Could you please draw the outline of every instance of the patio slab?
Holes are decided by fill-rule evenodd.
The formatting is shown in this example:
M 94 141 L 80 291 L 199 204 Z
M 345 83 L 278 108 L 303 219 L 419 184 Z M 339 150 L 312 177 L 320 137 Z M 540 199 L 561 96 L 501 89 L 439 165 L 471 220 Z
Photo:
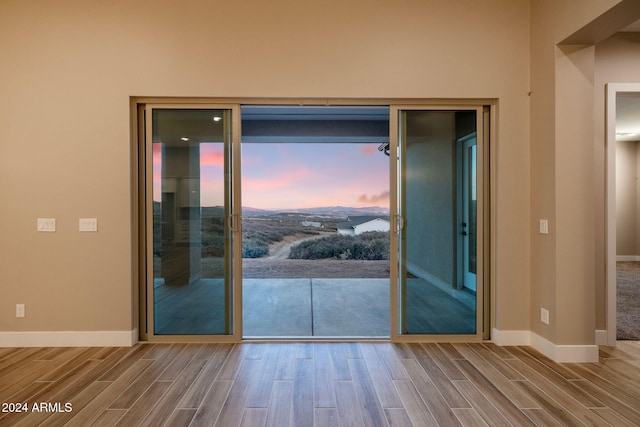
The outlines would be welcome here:
M 311 309 L 311 279 L 243 279 L 243 329 L 245 337 L 263 337 L 268 336 L 291 337 L 312 336 Z

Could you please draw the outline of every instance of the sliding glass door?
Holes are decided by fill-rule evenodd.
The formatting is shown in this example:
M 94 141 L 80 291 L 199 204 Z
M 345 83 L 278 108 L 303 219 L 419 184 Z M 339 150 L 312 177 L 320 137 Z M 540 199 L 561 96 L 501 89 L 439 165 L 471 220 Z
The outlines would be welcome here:
M 407 335 L 433 335 L 482 336 L 482 233 L 482 184 L 482 160 L 483 113 L 481 108 L 446 108 L 410 107 L 392 109 L 392 174 L 395 180 L 392 186 L 397 189 L 395 226 L 397 230 L 392 251 L 398 256 L 392 274 L 392 292 L 396 297 L 392 329 L 396 338 Z
M 151 174 L 147 173 L 147 209 L 153 219 L 147 226 L 147 256 L 153 258 L 146 264 L 152 267 L 152 272 L 147 272 L 147 336 L 172 336 L 235 335 L 238 327 L 234 321 L 234 275 L 237 264 L 233 255 L 234 245 L 239 243 L 233 177 L 235 159 L 233 142 L 234 108 L 203 108 L 199 107 L 148 105 L 145 110 L 147 163 Z

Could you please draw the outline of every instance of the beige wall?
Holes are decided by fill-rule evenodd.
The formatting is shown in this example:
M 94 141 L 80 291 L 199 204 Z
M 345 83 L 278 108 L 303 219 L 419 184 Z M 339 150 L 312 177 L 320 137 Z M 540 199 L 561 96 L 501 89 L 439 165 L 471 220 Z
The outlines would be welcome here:
M 500 330 L 531 330 L 556 344 L 593 343 L 593 329 L 604 327 L 604 83 L 612 81 L 637 82 L 638 42 L 624 35 L 592 46 L 556 46 L 561 41 L 617 4 L 619 0 L 515 0 L 406 1 L 399 4 L 372 1 L 348 2 L 333 0 L 312 3 L 285 1 L 210 2 L 204 1 L 111 2 L 3 0 L 0 4 L 0 179 L 0 331 L 124 331 L 134 328 L 135 258 L 131 248 L 131 149 L 129 100 L 131 96 L 383 98 L 496 98 L 498 103 L 494 172 L 497 178 L 495 195 L 494 326 Z M 36 233 L 37 217 L 57 217 L 57 233 Z M 98 217 L 99 233 L 78 233 L 78 217 Z M 539 218 L 550 220 L 550 234 L 542 235 L 537 232 Z M 15 303 L 26 303 L 27 318 L 15 319 Z M 551 310 L 551 325 L 540 323 L 540 306 Z
M 638 2 L 625 1 L 566 1 L 561 5 L 551 1 L 532 1 L 532 90 L 531 141 L 532 163 L 532 241 L 531 322 L 533 331 L 557 344 L 585 343 L 594 340 L 593 329 L 607 329 L 606 318 L 605 150 L 604 138 L 605 132 L 605 83 L 610 82 L 637 82 L 639 55 L 637 34 L 623 34 L 608 38 L 621 28 L 640 17 Z M 537 234 L 537 219 L 544 215 L 556 216 L 549 235 Z M 551 323 L 548 327 L 540 322 L 540 307 L 551 306 Z M 568 36 L 581 45 L 556 45 Z M 608 13 L 610 7 L 621 10 L 625 13 Z M 553 81 L 556 87 L 545 85 L 545 81 Z
M 526 0 L 457 1 L 405 1 L 400 4 L 372 1 L 293 2 L 288 0 L 232 2 L 225 1 L 87 2 L 83 0 L 33 1 L 4 0 L 0 4 L 0 48 L 3 58 L 0 68 L 0 184 L 0 272 L 0 331 L 129 330 L 137 324 L 132 315 L 134 281 L 132 253 L 129 96 L 264 97 L 327 97 L 495 98 L 499 100 L 496 213 L 498 221 L 495 318 L 502 329 L 528 328 L 529 224 L 528 96 L 529 86 L 529 6 Z M 98 217 L 99 233 L 77 233 L 78 217 Z M 36 233 L 37 217 L 57 217 L 57 233 Z M 27 317 L 15 319 L 15 303 L 26 303 Z

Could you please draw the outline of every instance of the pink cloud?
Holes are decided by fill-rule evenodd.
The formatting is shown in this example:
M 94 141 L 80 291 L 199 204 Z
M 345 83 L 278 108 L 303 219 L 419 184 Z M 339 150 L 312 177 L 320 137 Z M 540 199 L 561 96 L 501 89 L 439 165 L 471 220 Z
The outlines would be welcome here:
M 224 155 L 223 148 L 217 144 L 201 144 L 200 153 L 200 162 L 201 166 L 213 166 L 221 168 L 225 167 L 224 166 Z
M 373 145 L 368 144 L 360 147 L 359 148 L 360 153 L 367 157 L 373 156 L 377 151 L 377 147 Z
M 363 194 L 358 197 L 358 202 L 365 205 L 389 205 L 389 191 L 384 191 L 380 193 L 372 195 Z

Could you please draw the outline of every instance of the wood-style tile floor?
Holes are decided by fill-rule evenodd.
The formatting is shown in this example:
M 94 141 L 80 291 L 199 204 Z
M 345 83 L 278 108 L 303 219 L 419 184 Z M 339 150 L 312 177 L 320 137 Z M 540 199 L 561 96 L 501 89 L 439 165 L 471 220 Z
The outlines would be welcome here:
M 601 347 L 599 363 L 556 364 L 527 347 L 498 347 L 491 344 L 294 343 L 192 344 L 139 344 L 132 348 L 38 348 L 0 349 L 0 426 L 188 426 L 432 426 L 525 426 L 529 425 L 580 426 L 640 426 L 640 342 L 620 342 L 616 348 Z

